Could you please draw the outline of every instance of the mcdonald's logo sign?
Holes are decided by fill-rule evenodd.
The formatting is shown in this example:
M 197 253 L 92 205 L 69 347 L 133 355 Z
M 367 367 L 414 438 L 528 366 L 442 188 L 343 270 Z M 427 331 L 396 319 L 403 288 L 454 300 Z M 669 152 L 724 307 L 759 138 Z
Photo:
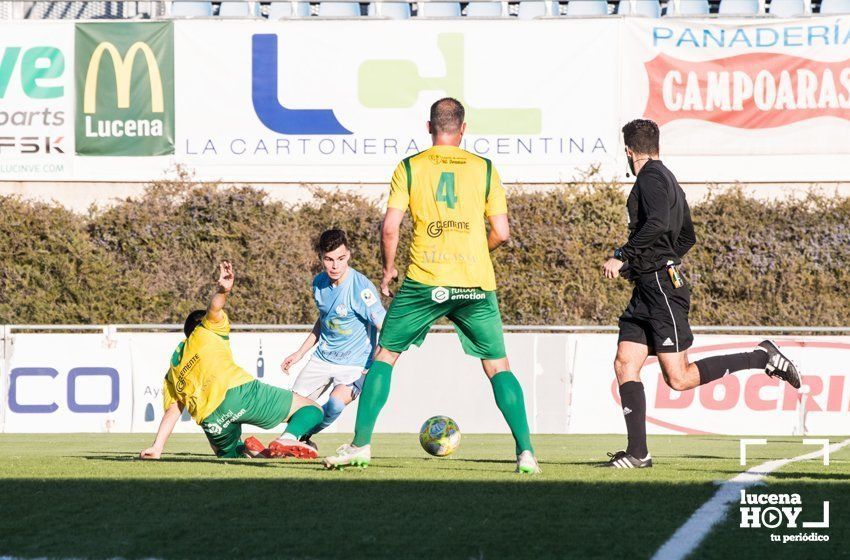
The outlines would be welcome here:
M 173 30 L 170 22 L 121 23 L 77 24 L 75 52 L 77 73 L 75 77 L 77 94 L 76 141 L 77 153 L 81 155 L 144 156 L 174 154 Z

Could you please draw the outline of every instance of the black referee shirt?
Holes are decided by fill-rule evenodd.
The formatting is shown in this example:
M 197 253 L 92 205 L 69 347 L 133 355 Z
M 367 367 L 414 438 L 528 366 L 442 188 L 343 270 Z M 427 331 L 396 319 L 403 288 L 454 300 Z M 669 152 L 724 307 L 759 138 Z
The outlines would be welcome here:
M 650 160 L 642 168 L 628 197 L 627 206 L 629 218 L 629 241 L 620 249 L 628 264 L 627 276 L 633 278 L 639 275 L 653 272 L 662 269 L 670 260 L 679 265 L 681 259 L 696 242 L 695 234 L 688 204 L 684 193 L 673 174 L 666 168 L 660 160 Z

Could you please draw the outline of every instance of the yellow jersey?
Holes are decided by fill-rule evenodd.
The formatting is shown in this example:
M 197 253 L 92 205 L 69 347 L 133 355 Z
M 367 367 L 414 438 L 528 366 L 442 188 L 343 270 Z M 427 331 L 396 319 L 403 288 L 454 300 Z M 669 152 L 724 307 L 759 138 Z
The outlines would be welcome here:
M 214 323 L 205 317 L 202 322 L 187 339 L 180 343 L 172 356 L 169 369 L 163 385 L 163 397 L 165 410 L 176 402 L 185 406 L 194 420 L 200 425 L 223 401 L 227 390 L 250 382 L 255 379 L 235 363 L 229 341 L 230 325 L 227 315 L 222 312 L 222 321 Z
M 404 211 L 410 208 L 414 229 L 407 277 L 422 284 L 433 286 L 480 288 L 489 291 L 496 290 L 495 276 L 488 248 L 485 217 L 507 214 L 506 196 L 498 174 L 490 161 L 454 146 L 435 146 L 401 161 L 392 177 L 388 206 Z

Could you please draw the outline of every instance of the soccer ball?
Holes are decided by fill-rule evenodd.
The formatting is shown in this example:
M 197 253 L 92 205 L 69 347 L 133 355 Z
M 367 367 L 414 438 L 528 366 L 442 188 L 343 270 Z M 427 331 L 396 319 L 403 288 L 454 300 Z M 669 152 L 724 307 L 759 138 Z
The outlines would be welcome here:
M 453 453 L 459 447 L 461 435 L 458 425 L 450 418 L 446 416 L 434 416 L 425 421 L 421 428 L 419 438 L 421 446 L 428 454 L 439 457 L 447 456 Z

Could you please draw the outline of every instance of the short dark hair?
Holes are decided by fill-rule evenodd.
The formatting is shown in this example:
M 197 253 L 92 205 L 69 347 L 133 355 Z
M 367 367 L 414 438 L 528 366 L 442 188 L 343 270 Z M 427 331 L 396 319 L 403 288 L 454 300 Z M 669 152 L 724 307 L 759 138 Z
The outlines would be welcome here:
M 652 155 L 659 153 L 659 143 L 660 133 L 658 125 L 653 120 L 643 119 L 635 119 L 625 125 L 622 129 L 625 145 L 636 153 Z
M 445 97 L 432 104 L 430 111 L 430 125 L 432 134 L 441 133 L 455 133 L 459 131 L 465 119 L 465 111 L 463 106 L 457 99 L 449 97 Z
M 315 248 L 316 252 L 322 255 L 335 250 L 344 245 L 347 247 L 349 246 L 346 234 L 343 230 L 337 229 L 331 229 L 323 232 L 319 237 L 315 244 Z
M 187 317 L 184 324 L 183 331 L 186 338 L 188 338 L 196 328 L 200 325 L 204 318 L 206 314 L 206 310 L 201 309 L 192 311 Z

